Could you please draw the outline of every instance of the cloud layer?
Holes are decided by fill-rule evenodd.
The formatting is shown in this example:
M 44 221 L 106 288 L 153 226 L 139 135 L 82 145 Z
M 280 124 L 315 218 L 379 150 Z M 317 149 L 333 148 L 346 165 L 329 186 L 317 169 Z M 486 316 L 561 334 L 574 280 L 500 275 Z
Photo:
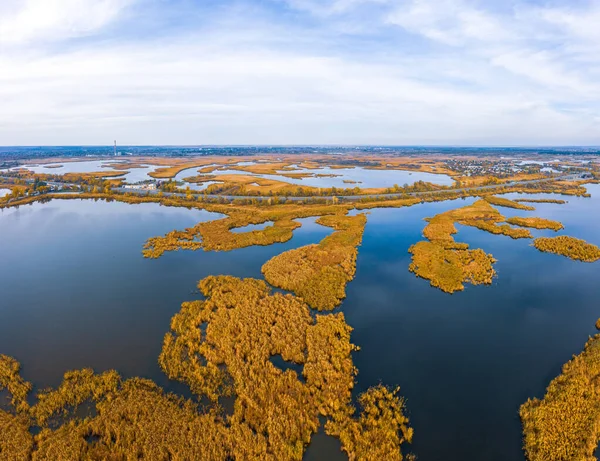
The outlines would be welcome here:
M 450 0 L 294 0 L 194 2 L 190 0 L 5 0 L 0 9 L 0 145 L 107 144 L 116 137 L 121 144 L 388 144 L 519 145 L 600 145 L 600 1 L 551 3 Z

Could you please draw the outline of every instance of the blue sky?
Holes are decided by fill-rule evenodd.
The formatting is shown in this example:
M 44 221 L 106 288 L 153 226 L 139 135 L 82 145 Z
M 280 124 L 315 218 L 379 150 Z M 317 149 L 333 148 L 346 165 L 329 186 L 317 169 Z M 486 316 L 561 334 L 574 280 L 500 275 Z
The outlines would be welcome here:
M 110 144 L 115 137 L 122 144 L 343 144 L 560 145 L 600 145 L 600 1 L 329 0 L 1 0 L 0 5 L 0 145 L 45 145 Z

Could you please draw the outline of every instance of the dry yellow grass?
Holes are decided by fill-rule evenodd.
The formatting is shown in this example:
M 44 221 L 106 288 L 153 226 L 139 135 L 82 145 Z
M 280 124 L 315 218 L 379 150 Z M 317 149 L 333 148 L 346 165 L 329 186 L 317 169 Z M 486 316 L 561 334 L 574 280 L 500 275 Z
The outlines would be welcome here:
M 530 232 L 525 229 L 516 229 L 501 223 L 506 219 L 486 201 L 480 200 L 473 204 L 465 207 L 445 212 L 428 219 L 429 223 L 425 228 L 423 234 L 429 241 L 420 242 L 408 249 L 414 257 L 409 269 L 418 276 L 430 281 L 431 285 L 449 293 L 464 290 L 464 283 L 481 284 L 490 284 L 495 274 L 493 264 L 496 260 L 491 256 L 479 249 L 470 250 L 468 244 L 455 242 L 453 235 L 457 233 L 455 223 L 473 227 L 495 234 L 507 235 L 513 238 L 531 238 Z
M 236 166 L 232 166 L 232 169 L 243 171 L 250 173 L 257 174 L 282 174 L 279 171 L 289 167 L 292 164 L 289 162 L 263 162 L 259 163 L 256 163 L 252 165 Z M 295 173 L 301 175 L 304 173 Z
M 358 252 L 357 248 L 361 241 L 367 217 L 363 214 L 354 216 L 335 215 L 322 217 L 316 221 L 320 224 L 334 228 L 336 232 L 322 240 L 318 245 L 310 245 L 285 252 L 270 260 L 261 268 L 266 280 L 272 285 L 293 292 L 304 300 L 312 307 L 319 310 L 331 310 L 341 303 L 345 296 L 345 285 L 354 278 Z
M 33 437 L 29 431 L 30 425 L 29 419 L 24 415 L 16 415 L 0 410 L 0 459 L 7 461 L 18 461 L 29 460 L 33 449 Z
M 539 238 L 534 240 L 534 246 L 539 250 L 543 252 L 547 252 L 565 256 L 571 259 L 587 262 L 594 262 L 600 260 L 600 248 L 583 240 L 568 236 L 559 236 L 552 238 Z
M 213 163 L 212 161 L 208 160 L 201 160 L 199 161 L 194 161 L 178 164 L 174 166 L 170 166 L 158 168 L 154 171 L 149 173 L 149 176 L 156 179 L 169 179 L 174 177 L 180 172 L 184 170 L 189 168 L 200 167 Z
M 563 229 L 564 227 L 562 223 L 556 221 L 535 217 L 530 217 L 526 218 L 520 217 L 511 217 L 506 220 L 507 223 L 513 225 L 530 228 L 541 229 L 548 229 L 556 231 Z
M 182 231 L 173 231 L 162 237 L 153 237 L 146 242 L 143 252 L 144 256 L 150 258 L 158 258 L 166 251 L 172 251 L 180 249 L 196 250 L 202 248 L 208 251 L 226 251 L 256 245 L 270 245 L 274 243 L 288 241 L 292 236 L 294 230 L 301 225 L 294 219 L 315 216 L 322 216 L 342 212 L 348 208 L 331 205 L 300 205 L 294 204 L 263 207 L 252 206 L 236 207 L 213 205 L 204 206 L 210 211 L 225 213 L 229 216 L 223 219 L 202 223 Z M 274 223 L 262 230 L 257 230 L 241 233 L 235 233 L 230 230 L 252 224 L 262 224 L 270 221 Z
M 223 184 L 209 186 L 205 191 L 210 194 L 237 195 L 273 195 L 289 195 L 308 196 L 315 195 L 318 191 L 317 187 L 293 185 L 283 181 L 242 174 L 230 174 L 220 175 L 217 170 L 215 176 L 215 180 L 221 181 Z
M 524 198 L 513 199 L 514 202 L 523 203 L 539 203 L 560 204 L 566 204 L 567 202 L 563 200 L 555 199 L 544 199 Z
M 588 341 L 583 352 L 564 365 L 561 374 L 550 383 L 543 399 L 531 399 L 521 406 L 520 415 L 523 426 L 525 453 L 529 461 L 561 461 L 572 460 L 591 461 L 595 460 L 594 453 L 600 439 L 600 335 L 596 335 Z
M 27 396 L 31 390 L 31 384 L 23 380 L 20 375 L 20 365 L 17 361 L 10 357 L 0 354 L 0 391 L 6 389 L 11 395 L 11 403 L 17 411 L 26 411 L 30 408 L 26 401 Z
M 493 205 L 500 206 L 517 209 L 533 211 L 535 208 L 530 206 L 524 205 L 518 202 L 513 201 L 505 198 L 493 196 L 486 196 L 484 199 L 488 202 Z
M 30 410 L 31 418 L 0 410 L 0 452 L 4 460 L 136 459 L 169 460 L 174 459 L 300 461 L 307 445 L 320 424 L 319 417 L 325 418 L 327 434 L 339 437 L 350 459 L 383 460 L 402 460 L 401 446 L 413 437 L 403 412 L 404 402 L 395 392 L 379 385 L 359 397 L 360 413 L 353 407 L 351 393 L 357 371 L 353 364 L 351 353 L 357 349 L 350 341 L 351 328 L 346 324 L 343 314 L 312 316 L 308 307 L 302 300 L 291 295 L 273 294 L 264 281 L 221 276 L 204 278 L 198 285 L 206 299 L 183 304 L 180 312 L 173 317 L 170 332 L 165 337 L 159 363 L 170 378 L 184 382 L 201 398 L 208 398 L 211 404 L 200 406 L 192 400 L 165 393 L 151 381 L 139 378 L 123 381 L 113 370 L 96 376 L 90 369 L 67 372 L 59 389 L 41 392 Z M 282 370 L 271 363 L 273 355 L 297 364 L 301 371 Z M 21 382 L 16 361 L 5 356 L 9 381 Z M 74 409 L 88 402 L 97 413 L 84 419 L 75 416 Z M 234 399 L 233 414 L 227 415 L 219 404 L 220 398 L 228 396 Z M 34 420 L 43 429 L 34 437 L 28 432 Z

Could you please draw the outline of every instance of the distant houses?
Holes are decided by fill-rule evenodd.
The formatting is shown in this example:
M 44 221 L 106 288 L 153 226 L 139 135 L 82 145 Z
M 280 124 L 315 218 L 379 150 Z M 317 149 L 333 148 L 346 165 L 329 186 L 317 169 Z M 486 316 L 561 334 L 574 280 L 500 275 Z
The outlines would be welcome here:
M 157 184 L 154 182 L 146 182 L 148 183 L 129 184 L 125 184 L 123 187 L 124 189 L 141 190 L 146 190 L 148 191 L 157 189 Z

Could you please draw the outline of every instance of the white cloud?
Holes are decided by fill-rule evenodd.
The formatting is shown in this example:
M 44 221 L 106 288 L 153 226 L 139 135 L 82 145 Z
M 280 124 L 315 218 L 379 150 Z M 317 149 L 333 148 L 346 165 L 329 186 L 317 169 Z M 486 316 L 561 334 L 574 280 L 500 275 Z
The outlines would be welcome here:
M 131 0 L 2 0 L 7 2 L 4 6 L 0 18 L 0 45 L 19 44 L 36 41 L 55 40 L 86 35 L 90 34 L 114 21 L 124 9 L 134 1 Z
M 439 0 L 434 2 L 426 0 L 411 0 L 396 7 L 387 15 L 387 23 L 400 26 L 411 32 L 423 35 L 428 38 L 448 44 L 457 46 L 466 44 L 471 40 L 488 41 L 510 40 L 511 36 L 508 30 L 492 16 L 481 10 L 470 6 L 464 2 L 453 0 Z
M 68 8 L 39 19 L 47 3 L 28 1 L 34 11 L 13 2 L 9 20 L 0 19 L 0 30 L 25 24 L 24 30 L 0 51 L 0 144 L 101 144 L 116 138 L 123 144 L 271 143 L 500 144 L 600 144 L 600 89 L 599 70 L 600 62 L 593 30 L 575 31 L 574 23 L 599 9 L 567 10 L 567 19 L 557 18 L 556 10 L 522 5 L 494 13 L 481 2 L 441 0 L 435 3 L 415 0 L 333 0 L 327 1 L 291 0 L 287 2 L 312 17 L 310 30 L 249 7 L 218 10 L 226 17 L 213 17 L 201 26 L 177 27 L 176 33 L 159 30 L 155 37 L 104 41 L 87 40 L 68 47 L 49 49 L 40 42 L 98 33 L 122 20 L 130 1 L 103 0 L 47 0 Z M 338 16 L 367 24 L 350 37 L 331 29 Z M 134 17 L 127 35 L 136 37 Z

